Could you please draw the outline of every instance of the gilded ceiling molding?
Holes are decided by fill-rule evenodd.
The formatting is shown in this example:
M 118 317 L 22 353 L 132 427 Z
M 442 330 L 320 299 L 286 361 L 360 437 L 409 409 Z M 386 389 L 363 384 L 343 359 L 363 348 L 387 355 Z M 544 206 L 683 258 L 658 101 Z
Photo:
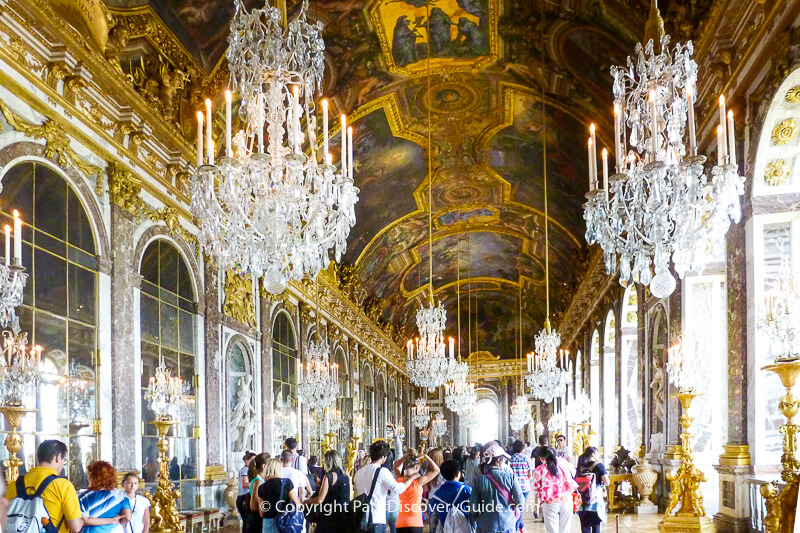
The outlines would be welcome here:
M 256 328 L 255 301 L 252 280 L 249 276 L 246 277 L 227 269 L 224 285 L 224 294 L 223 313 L 236 320 L 253 328 Z
M 65 168 L 70 164 L 88 177 L 96 176 L 99 182 L 102 174 L 102 168 L 86 163 L 71 147 L 69 138 L 64 127 L 58 123 L 48 120 L 40 125 L 33 125 L 28 123 L 20 116 L 13 112 L 4 101 L 0 100 L 0 109 L 7 122 L 17 131 L 35 139 L 43 139 L 45 143 L 45 157 L 50 158 L 56 157 L 60 166 Z

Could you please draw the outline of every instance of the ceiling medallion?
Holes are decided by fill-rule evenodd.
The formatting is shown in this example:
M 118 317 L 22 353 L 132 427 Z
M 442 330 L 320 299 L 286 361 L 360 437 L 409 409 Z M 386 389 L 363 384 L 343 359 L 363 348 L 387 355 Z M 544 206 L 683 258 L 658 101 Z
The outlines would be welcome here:
M 696 93 L 697 65 L 691 57 L 693 51 L 692 42 L 669 49 L 669 37 L 661 34 L 659 54 L 655 52 L 656 43 L 651 39 L 644 48 L 639 42 L 636 47 L 637 56 L 628 60 L 628 67 L 612 67 L 614 104 L 614 155 L 617 165 L 616 173 L 608 178 L 608 150 L 602 150 L 603 174 L 602 189 L 598 185 L 595 127 L 591 126 L 588 146 L 590 177 L 590 189 L 583 212 L 587 224 L 586 237 L 588 244 L 599 243 L 605 252 L 606 273 L 612 274 L 616 269 L 619 255 L 619 281 L 624 286 L 634 281 L 649 287 L 654 297 L 663 298 L 674 292 L 676 281 L 670 270 L 670 262 L 681 279 L 689 271 L 701 272 L 709 256 L 708 249 L 722 254 L 728 227 L 740 219 L 740 197 L 744 191 L 744 177 L 740 176 L 736 162 L 733 112 L 726 112 L 724 96 L 720 96 L 717 135 L 718 160 L 707 177 L 704 165 L 706 157 L 697 155 L 695 136 L 694 101 Z M 683 143 L 688 120 L 688 147 Z
M 788 181 L 789 173 L 789 165 L 784 159 L 778 159 L 770 162 L 765 169 L 764 180 L 768 185 L 775 186 L 779 186 L 784 184 Z
M 324 71 L 322 24 L 309 24 L 306 19 L 308 1 L 304 0 L 298 17 L 285 24 L 285 5 L 247 11 L 241 0 L 236 0 L 227 55 L 231 76 L 231 88 L 241 96 L 240 114 L 245 127 L 232 136 L 231 91 L 226 91 L 225 155 L 215 162 L 215 149 L 212 136 L 212 102 L 206 99 L 206 116 L 198 112 L 197 173 L 193 180 L 191 209 L 200 226 L 199 243 L 222 267 L 263 277 L 264 289 L 273 294 L 282 293 L 290 279 L 314 278 L 329 265 L 331 249 L 338 262 L 346 247 L 346 239 L 355 221 L 355 207 L 359 190 L 353 185 L 352 132 L 342 116 L 341 168 L 334 167 L 329 151 L 327 104 L 322 102 L 322 144 L 318 139 L 317 116 L 314 98 L 319 91 Z
M 773 129 L 771 137 L 773 144 L 777 146 L 782 146 L 787 144 L 793 140 L 798 134 L 798 126 L 797 121 L 793 118 L 788 118 L 780 123 Z

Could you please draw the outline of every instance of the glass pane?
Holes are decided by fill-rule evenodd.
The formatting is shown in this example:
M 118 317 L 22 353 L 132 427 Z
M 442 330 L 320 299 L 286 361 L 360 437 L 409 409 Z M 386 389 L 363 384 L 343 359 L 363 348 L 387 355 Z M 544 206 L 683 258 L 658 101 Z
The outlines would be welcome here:
M 97 459 L 96 440 L 94 437 L 82 437 L 70 437 L 68 447 L 69 445 L 67 472 L 69 478 L 77 490 L 80 490 L 88 487 L 88 480 L 86 472 L 86 467 L 92 462 Z
M 140 315 L 142 340 L 155 343 L 158 343 L 160 338 L 159 327 L 159 305 L 157 300 L 142 293 L 140 300 Z
M 71 365 L 80 365 L 88 371 L 92 371 L 93 363 L 93 357 L 95 349 L 95 328 L 82 325 L 76 322 L 70 321 L 68 325 L 68 336 L 69 354 Z
M 10 216 L 15 209 L 19 211 L 24 226 L 33 222 L 33 181 L 34 167 L 33 163 L 26 162 L 13 166 L 2 178 L 3 193 L 0 196 L 0 210 Z M 3 221 L 3 225 L 11 223 Z
M 171 370 L 171 375 L 175 376 L 179 375 L 179 365 L 178 352 L 164 347 L 162 345 L 161 351 L 161 355 L 163 358 L 163 362 L 166 367 Z
M 67 213 L 67 193 L 68 185 L 66 181 L 51 169 L 42 165 L 36 165 L 34 210 L 35 209 L 33 224 L 38 228 L 61 240 L 66 241 Z
M 83 206 L 79 199 L 73 190 L 69 187 L 68 194 L 68 242 L 73 245 L 91 254 L 95 253 L 94 239 L 89 221 Z
M 65 260 L 37 248 L 34 253 L 35 284 L 35 306 L 39 309 L 43 309 L 63 316 L 67 316 L 67 292 L 66 288 L 67 264 Z
M 178 312 L 176 308 L 165 303 L 161 303 L 160 308 L 160 325 L 161 341 L 162 345 L 177 349 L 179 348 Z
M 180 504 L 182 510 L 190 510 L 198 506 L 197 493 L 198 491 L 197 484 L 193 482 L 185 482 L 181 484 L 181 500 Z
M 159 241 L 153 241 L 147 248 L 143 256 L 140 268 L 140 273 L 143 277 L 143 280 L 150 282 L 153 285 L 158 285 L 158 245 Z
M 142 470 L 143 476 L 145 483 L 155 483 L 158 472 L 158 466 L 157 461 L 159 453 L 157 446 L 157 438 L 149 437 L 144 437 L 142 440 L 143 447 L 142 452 L 143 461 Z
M 33 344 L 41 346 L 43 350 L 42 355 L 42 371 L 60 376 L 68 375 L 67 364 L 67 347 L 66 343 L 67 323 L 65 319 L 41 312 L 35 314 L 34 340 Z
M 245 373 L 246 371 L 244 354 L 242 349 L 239 344 L 235 344 L 231 350 L 230 367 L 230 372 L 235 373 Z
M 22 250 L 22 263 L 26 270 L 26 271 L 29 276 L 26 284 L 23 290 L 23 304 L 34 307 L 34 281 L 32 277 L 34 270 L 31 262 L 33 257 L 32 252 L 32 247 L 27 243 L 23 241 Z
M 45 431 L 63 435 L 68 434 L 67 384 L 66 378 L 48 373 L 43 373 L 39 380 L 36 417 L 37 421 L 37 432 Z
M 148 406 L 148 402 L 144 400 L 145 390 L 142 390 L 142 409 L 143 435 L 152 436 L 157 435 L 157 431 L 155 427 L 152 423 L 155 419 L 154 413 Z M 143 449 L 143 457 L 147 457 L 147 454 Z M 157 457 L 157 453 L 150 457 Z M 147 441 L 146 437 L 143 442 Z
M 45 233 L 37 229 L 35 232 L 35 244 L 38 248 L 42 248 L 55 254 L 61 257 L 66 257 L 66 249 L 67 247 L 65 242 L 52 237 Z
M 184 387 L 190 395 L 195 393 L 193 379 L 196 373 L 195 366 L 195 357 L 181 353 L 180 362 L 180 376 L 184 382 Z
M 141 349 L 142 373 L 142 378 L 141 387 L 147 387 L 149 382 L 150 377 L 155 375 L 155 370 L 158 365 L 158 346 L 146 342 L 142 342 Z
M 98 266 L 96 256 L 90 254 L 72 246 L 67 246 L 67 259 L 91 270 L 97 270 Z
M 169 291 L 177 295 L 178 293 L 178 263 L 182 261 L 175 247 L 164 241 L 160 241 L 160 262 L 159 283 L 161 288 Z
M 787 222 L 786 223 L 768 224 L 764 226 L 764 268 L 765 290 L 773 289 L 783 268 L 784 262 L 788 262 L 787 266 L 791 269 L 792 265 L 791 260 L 791 223 Z
M 189 270 L 184 260 L 182 258 L 178 263 L 178 292 L 179 296 L 189 301 L 195 301 L 195 297 L 190 275 Z
M 180 323 L 180 348 L 182 352 L 195 354 L 195 332 L 194 315 L 184 311 L 179 311 Z
M 91 324 L 95 324 L 95 286 L 96 276 L 93 272 L 77 266 L 73 264 L 69 264 L 68 269 L 69 304 L 70 308 L 70 317 Z

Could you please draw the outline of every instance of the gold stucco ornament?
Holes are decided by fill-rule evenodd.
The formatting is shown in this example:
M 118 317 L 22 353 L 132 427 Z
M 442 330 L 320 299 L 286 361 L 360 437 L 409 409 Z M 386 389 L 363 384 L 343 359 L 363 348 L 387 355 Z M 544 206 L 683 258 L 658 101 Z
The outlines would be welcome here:
M 793 118 L 788 118 L 781 122 L 773 129 L 772 136 L 773 145 L 780 146 L 786 145 L 796 137 L 798 133 L 798 126 L 797 121 Z
M 787 102 L 795 104 L 800 103 L 800 85 L 796 85 L 790 89 L 786 94 L 785 99 Z
M 784 159 L 777 159 L 770 162 L 765 169 L 764 178 L 765 183 L 771 186 L 779 186 L 784 184 L 788 181 L 789 171 L 789 165 Z
M 224 296 L 223 313 L 240 322 L 254 328 L 256 327 L 255 304 L 252 281 L 249 277 L 245 277 L 227 269 L 224 290 Z

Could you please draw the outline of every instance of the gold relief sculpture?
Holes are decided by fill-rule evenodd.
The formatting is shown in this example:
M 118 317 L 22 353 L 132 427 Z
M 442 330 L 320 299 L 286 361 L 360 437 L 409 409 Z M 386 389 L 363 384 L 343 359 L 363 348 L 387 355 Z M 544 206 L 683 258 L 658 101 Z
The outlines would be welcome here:
M 112 203 L 132 213 L 139 214 L 144 207 L 144 201 L 140 198 L 141 186 L 140 181 L 129 171 L 116 162 L 111 162 L 108 166 L 108 176 L 109 198 Z
M 787 182 L 789 175 L 789 165 L 784 159 L 778 159 L 770 162 L 765 169 L 764 180 L 768 185 L 775 186 L 783 185 Z
M 771 138 L 774 145 L 779 146 L 786 145 L 796 137 L 798 133 L 798 126 L 797 121 L 793 118 L 788 118 L 777 125 L 773 130 Z
M 169 206 L 155 210 L 144 204 L 144 209 L 150 219 L 155 222 L 164 222 L 167 227 L 174 233 L 181 237 L 185 241 L 189 243 L 197 243 L 196 236 L 187 231 L 180 222 L 180 217 L 178 211 L 175 207 Z
M 100 53 L 105 50 L 108 36 L 107 13 L 102 0 L 49 0 L 49 2 L 62 18 L 85 36 L 84 31 L 88 31 L 88 40 Z
M 800 103 L 800 84 L 791 88 L 786 94 L 785 99 L 787 102 L 795 104 Z
M 777 373 L 787 391 L 779 404 L 779 408 L 788 421 L 779 429 L 783 437 L 782 471 L 781 477 L 787 483 L 779 493 L 773 488 L 762 486 L 761 490 L 766 499 L 767 515 L 764 520 L 765 527 L 771 523 L 772 530 L 766 529 L 767 533 L 790 533 L 794 531 L 795 516 L 797 511 L 798 489 L 800 482 L 800 462 L 797 458 L 797 436 L 800 431 L 800 425 L 794 424 L 794 418 L 800 409 L 800 400 L 794 395 L 793 390 L 800 372 L 800 360 L 782 361 L 762 368 Z
M 780 524 L 782 516 L 782 511 L 777 498 L 778 492 L 776 486 L 772 483 L 763 483 L 760 488 L 760 492 L 765 501 L 766 513 L 763 519 L 764 533 L 779 533 L 780 529 Z
M 224 294 L 223 313 L 240 322 L 254 328 L 256 327 L 255 302 L 253 292 L 252 280 L 227 269 L 224 287 Z
M 24 121 L 21 117 L 10 110 L 6 103 L 0 100 L 0 110 L 8 123 L 16 130 L 32 138 L 45 140 L 45 157 L 50 158 L 56 157 L 59 165 L 66 168 L 70 163 L 78 170 L 87 176 L 99 176 L 102 172 L 101 168 L 87 163 L 71 148 L 70 141 L 65 129 L 61 124 L 49 120 L 40 125 L 31 125 Z

